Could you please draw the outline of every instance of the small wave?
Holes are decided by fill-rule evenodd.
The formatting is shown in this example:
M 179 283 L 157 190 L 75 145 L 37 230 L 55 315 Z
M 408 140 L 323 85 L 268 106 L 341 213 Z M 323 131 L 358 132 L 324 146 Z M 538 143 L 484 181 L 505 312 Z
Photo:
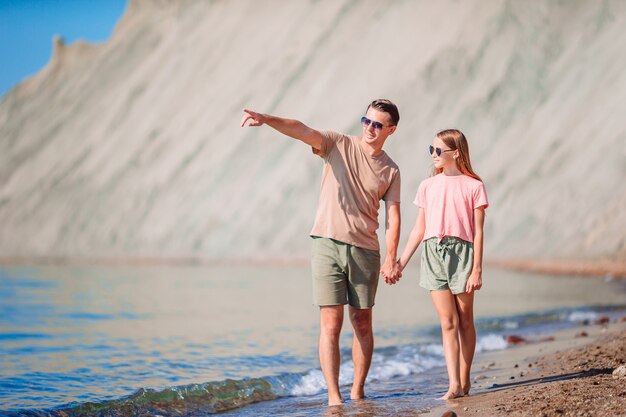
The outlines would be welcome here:
M 591 306 L 564 308 L 536 313 L 523 314 L 506 317 L 482 318 L 476 320 L 476 327 L 479 333 L 484 332 L 492 332 L 499 333 L 504 331 L 517 330 L 524 332 L 540 331 L 544 328 L 548 329 L 564 327 L 583 322 L 592 322 L 601 316 L 605 315 L 612 319 L 614 319 L 624 314 L 626 305 L 610 306 Z
M 597 319 L 600 315 L 598 312 L 592 311 L 573 311 L 575 312 L 571 312 L 567 317 L 567 320 L 571 322 L 576 322 L 593 321 Z
M 446 365 L 443 356 L 443 350 L 434 345 L 413 345 L 397 346 L 378 349 L 373 355 L 370 370 L 367 378 L 367 382 L 391 380 L 396 377 L 416 374 L 435 367 Z M 327 388 L 322 373 L 318 368 L 304 374 L 299 382 L 293 386 L 289 393 L 297 396 L 318 394 Z M 340 366 L 339 384 L 344 386 L 352 383 L 354 372 L 354 365 L 352 361 L 347 361 Z
M 298 373 L 290 373 L 255 379 L 229 380 L 176 387 L 161 390 L 141 389 L 129 397 L 96 403 L 87 403 L 62 407 L 51 410 L 35 410 L 23 411 L 14 415 L 27 416 L 63 416 L 72 417 L 95 416 L 134 416 L 138 415 L 155 416 L 196 416 L 219 413 L 241 407 L 256 402 L 265 401 L 287 396 L 309 396 L 318 394 L 326 390 L 326 385 L 320 368 Z M 385 381 L 400 376 L 416 374 L 435 367 L 445 365 L 442 349 L 436 344 L 414 344 L 416 345 L 393 346 L 378 349 L 373 356 L 368 381 Z M 343 386 L 351 384 L 354 374 L 354 368 L 352 360 L 347 360 L 341 365 L 339 383 Z
M 510 321 L 506 320 L 508 321 L 504 321 L 503 326 L 504 329 L 508 330 L 515 329 L 519 328 L 519 323 L 514 321 Z
M 319 370 L 311 370 L 301 378 L 301 379 L 290 391 L 291 395 L 299 396 L 308 395 L 313 395 L 322 391 L 325 389 L 325 384 L 322 372 Z M 340 373 L 341 376 L 341 370 Z
M 490 334 L 483 337 L 478 338 L 476 345 L 476 352 L 481 352 L 499 350 L 506 349 L 508 345 L 504 337 L 500 335 L 494 334 Z
M 226 411 L 256 402 L 270 400 L 277 397 L 268 380 L 260 379 L 229 380 L 199 384 L 195 384 L 161 390 L 141 389 L 131 396 L 110 401 L 85 403 L 77 405 L 58 408 L 51 410 L 26 410 L 6 415 L 11 417 L 16 416 L 32 417 L 36 416 L 73 417 L 114 416 L 126 417 L 137 416 L 202 416 Z

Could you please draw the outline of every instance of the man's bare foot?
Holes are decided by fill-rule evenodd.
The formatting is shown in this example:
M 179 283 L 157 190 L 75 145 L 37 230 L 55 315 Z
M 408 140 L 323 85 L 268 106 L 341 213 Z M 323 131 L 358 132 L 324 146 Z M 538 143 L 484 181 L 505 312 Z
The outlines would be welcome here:
M 351 400 L 360 400 L 365 398 L 365 396 L 363 392 L 362 391 L 359 393 L 354 393 L 356 392 L 351 393 L 351 397 L 350 395 Z
M 329 395 L 328 406 L 335 406 L 340 405 L 343 403 L 344 399 L 340 396 L 336 396 L 330 397 Z
M 358 400 L 363 399 L 365 398 L 364 389 L 364 385 L 357 385 L 353 384 L 350 397 L 353 400 Z
M 449 400 L 457 398 L 463 397 L 464 395 L 463 391 L 459 389 L 460 390 L 451 390 L 447 392 L 444 396 L 440 397 L 441 400 Z

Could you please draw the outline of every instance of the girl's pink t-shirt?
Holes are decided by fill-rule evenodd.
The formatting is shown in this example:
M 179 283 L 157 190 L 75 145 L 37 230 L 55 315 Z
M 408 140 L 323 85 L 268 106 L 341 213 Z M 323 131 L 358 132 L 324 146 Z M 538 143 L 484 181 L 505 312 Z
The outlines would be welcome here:
M 482 206 L 488 207 L 488 202 L 484 184 L 478 180 L 466 175 L 448 176 L 440 173 L 421 182 L 414 203 L 424 209 L 425 219 L 425 231 L 423 241 L 436 236 L 439 241 L 445 236 L 456 237 L 469 242 L 474 242 L 474 221 L 473 210 Z

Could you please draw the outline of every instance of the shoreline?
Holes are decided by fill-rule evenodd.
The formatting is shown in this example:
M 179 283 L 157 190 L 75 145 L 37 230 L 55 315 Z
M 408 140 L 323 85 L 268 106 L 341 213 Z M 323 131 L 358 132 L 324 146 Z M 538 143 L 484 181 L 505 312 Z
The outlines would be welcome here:
M 64 257 L 60 256 L 24 257 L 14 256 L 16 257 L 0 257 L 0 266 L 105 266 L 120 267 L 129 266 L 140 267 L 163 266 L 244 266 L 258 267 L 263 266 L 307 266 L 311 261 L 307 258 L 258 258 L 218 259 L 198 257 L 96 257 Z M 484 262 L 485 267 L 511 270 L 541 274 L 602 277 L 600 278 L 626 280 L 626 260 L 602 259 L 584 261 L 569 259 L 541 260 L 525 259 L 491 259 Z
M 615 368 L 626 364 L 626 316 L 614 322 L 578 326 L 574 328 L 554 333 L 553 337 L 526 343 L 501 351 L 489 352 L 478 357 L 473 366 L 472 377 L 472 395 L 448 401 L 421 416 L 427 417 L 454 416 L 445 412 L 453 411 L 458 417 L 477 416 L 610 416 L 625 415 L 626 405 L 626 377 L 614 378 L 612 373 Z
M 484 265 L 492 267 L 536 273 L 542 273 L 556 275 L 568 275 L 591 276 L 603 277 L 610 279 L 626 279 L 626 261 L 606 259 L 592 260 L 583 261 L 567 259 L 551 260 L 508 259 L 487 260 Z

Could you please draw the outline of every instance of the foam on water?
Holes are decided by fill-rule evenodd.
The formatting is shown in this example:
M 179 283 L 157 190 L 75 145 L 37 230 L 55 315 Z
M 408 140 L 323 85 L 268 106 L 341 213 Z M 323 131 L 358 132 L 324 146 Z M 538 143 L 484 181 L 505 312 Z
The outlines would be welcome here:
M 497 350 L 501 350 L 507 348 L 507 343 L 505 339 L 502 335 L 493 334 L 489 334 L 483 337 L 478 337 L 476 345 L 476 352 L 492 351 Z
M 425 370 L 444 365 L 443 355 L 438 352 L 434 354 L 420 353 L 421 350 L 431 350 L 427 347 L 416 345 L 403 346 L 379 349 L 373 356 L 367 381 L 385 381 L 400 376 L 405 376 L 419 373 Z M 318 368 L 305 373 L 301 379 L 290 391 L 291 395 L 314 395 L 326 390 L 326 385 L 322 373 Z M 349 359 L 340 366 L 339 384 L 343 386 L 351 384 L 354 376 L 354 363 Z
M 592 321 L 597 319 L 600 315 L 599 313 L 592 311 L 576 311 L 569 313 L 567 316 L 567 320 L 571 322 L 575 322 Z
M 390 380 L 396 377 L 416 374 L 437 367 L 445 366 L 445 359 L 442 345 L 433 343 L 399 346 L 379 349 L 374 353 L 368 377 L 368 382 Z M 318 368 L 304 374 L 301 379 L 290 389 L 289 394 L 298 396 L 318 394 L 326 389 L 323 374 Z M 490 334 L 478 338 L 475 352 L 491 351 L 504 349 L 508 346 L 503 336 L 495 334 Z M 340 385 L 348 385 L 352 383 L 354 372 L 354 363 L 349 360 L 341 365 L 339 381 Z
M 290 390 L 290 394 L 298 396 L 307 395 L 312 395 L 320 392 L 326 388 L 322 372 L 319 370 L 312 370 L 305 374 L 298 383 Z
M 519 323 L 514 321 L 504 321 L 503 326 L 506 329 L 510 330 L 519 328 Z

